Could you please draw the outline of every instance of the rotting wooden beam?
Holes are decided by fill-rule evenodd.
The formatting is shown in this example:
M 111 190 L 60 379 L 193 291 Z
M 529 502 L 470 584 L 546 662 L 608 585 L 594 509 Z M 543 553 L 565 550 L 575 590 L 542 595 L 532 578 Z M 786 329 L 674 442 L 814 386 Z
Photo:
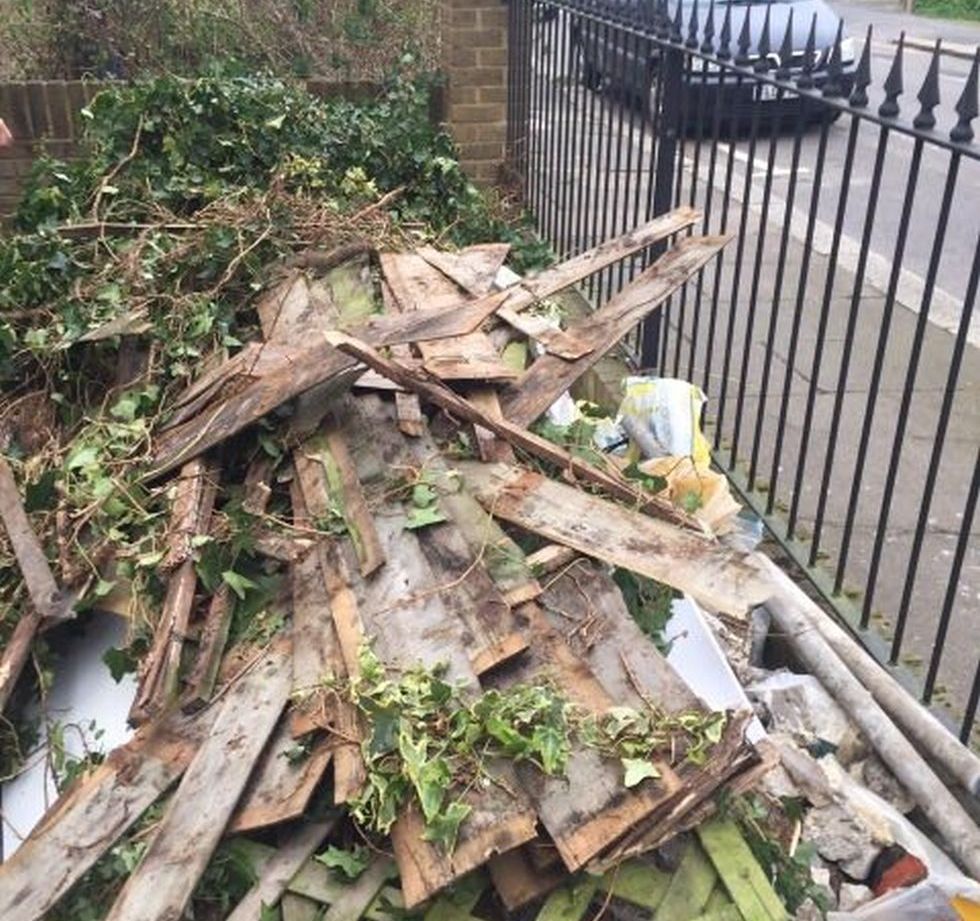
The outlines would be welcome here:
M 464 477 L 465 485 L 493 515 L 552 541 L 569 546 L 583 554 L 623 568 L 686 592 L 710 609 L 743 617 L 752 606 L 765 601 L 771 594 L 771 583 L 749 554 L 734 550 L 716 541 L 633 510 L 523 468 L 463 461 L 456 465 Z
M 350 332 L 377 347 L 451 337 L 474 331 L 503 304 L 516 311 L 555 293 L 624 258 L 642 250 L 694 224 L 701 216 L 695 209 L 679 208 L 642 226 L 503 291 L 492 293 L 474 302 L 392 316 L 381 315 L 351 328 Z M 329 385 L 322 398 L 328 399 L 333 390 L 342 391 L 359 372 L 356 362 L 323 343 L 316 343 L 293 354 L 287 363 L 248 383 L 242 390 L 159 436 L 144 479 L 153 479 L 226 440 L 288 400 L 319 384 Z
M 541 355 L 517 381 L 501 393 L 501 404 L 505 416 L 516 424 L 529 425 L 651 312 L 656 309 L 721 251 L 733 237 L 725 236 L 689 237 L 667 252 L 598 310 L 564 332 L 565 340 L 578 346 L 579 356 L 566 350 L 568 361 L 556 354 Z
M 326 334 L 327 339 L 339 349 L 357 358 L 391 379 L 416 392 L 426 400 L 444 409 L 461 420 L 480 425 L 517 447 L 560 467 L 568 473 L 602 488 L 616 498 L 630 503 L 642 509 L 649 509 L 665 519 L 686 524 L 691 524 L 690 516 L 678 509 L 665 499 L 644 492 L 614 469 L 603 470 L 573 455 L 560 446 L 506 419 L 498 419 L 480 409 L 439 382 L 426 379 L 382 355 L 370 346 L 343 333 L 331 332 Z
M 5 457 L 0 454 L 0 514 L 17 562 L 23 576 L 33 606 L 44 619 L 54 621 L 64 620 L 72 616 L 72 599 L 60 590 L 55 580 L 42 547 L 31 525 L 21 500 L 13 473 Z
M 140 864 L 128 878 L 108 914 L 107 921 L 158 921 L 180 918 L 221 837 L 258 758 L 285 707 L 291 687 L 290 657 L 270 648 L 224 697 L 210 733 L 200 746 L 172 798 Z

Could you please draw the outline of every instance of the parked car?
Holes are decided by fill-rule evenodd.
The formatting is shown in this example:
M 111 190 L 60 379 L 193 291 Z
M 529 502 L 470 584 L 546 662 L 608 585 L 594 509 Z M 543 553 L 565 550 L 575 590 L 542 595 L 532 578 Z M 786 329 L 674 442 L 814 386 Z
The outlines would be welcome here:
M 628 31 L 614 26 L 607 28 L 590 18 L 571 14 L 570 28 L 579 80 L 591 90 L 606 86 L 646 105 L 656 98 L 661 46 L 652 39 L 637 39 Z M 694 54 L 685 70 L 688 123 L 713 119 L 718 104 L 725 126 L 745 126 L 758 105 L 763 119 L 791 116 L 799 111 L 801 97 L 791 93 L 780 94 L 773 84 L 748 78 L 739 82 L 730 70 L 722 76 L 721 67 Z M 816 88 L 824 86 L 840 19 L 823 0 L 774 0 L 770 4 L 770 49 L 767 55 L 773 71 L 781 65 L 780 50 L 792 9 L 793 54 L 788 68 L 794 80 L 803 70 L 811 22 L 816 15 L 815 42 L 811 60 L 812 78 Z M 743 23 L 750 10 L 748 58 L 757 62 L 766 8 L 758 4 L 752 6 L 745 0 L 728 0 L 731 16 L 731 52 L 735 56 Z M 650 0 L 606 0 L 610 13 L 642 20 L 649 15 Z M 841 44 L 841 91 L 848 94 L 853 84 L 855 64 L 854 40 L 846 37 Z M 714 40 L 716 48 L 727 4 L 722 0 L 714 5 Z M 707 15 L 704 3 L 699 4 L 699 41 L 703 36 Z M 686 7 L 684 34 L 686 39 L 692 0 L 682 0 Z M 820 118 L 827 107 L 812 106 L 813 117 Z

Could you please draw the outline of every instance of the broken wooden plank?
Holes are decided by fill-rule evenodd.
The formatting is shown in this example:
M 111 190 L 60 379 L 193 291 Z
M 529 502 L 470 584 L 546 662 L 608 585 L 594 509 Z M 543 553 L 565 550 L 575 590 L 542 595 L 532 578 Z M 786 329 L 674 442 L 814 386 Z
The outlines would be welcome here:
M 22 614 L 0 657 L 0 714 L 4 710 L 11 697 L 30 654 L 33 642 L 43 620 L 41 612 L 31 604 Z
M 528 555 L 526 561 L 531 570 L 540 576 L 551 574 L 558 570 L 564 569 L 581 556 L 572 548 L 558 544 L 547 544 L 538 550 Z
M 205 705 L 213 693 L 222 657 L 228 638 L 234 610 L 234 603 L 229 586 L 223 583 L 216 590 L 210 601 L 198 641 L 195 662 L 186 680 L 187 688 L 182 697 L 181 706 L 186 711 L 193 711 Z
M 355 356 L 378 371 L 418 393 L 423 398 L 448 411 L 459 419 L 480 425 L 505 439 L 512 444 L 538 457 L 561 467 L 569 473 L 601 487 L 614 496 L 644 509 L 655 509 L 660 516 L 673 521 L 690 524 L 691 518 L 666 500 L 640 490 L 615 469 L 603 470 L 577 457 L 550 441 L 504 419 L 495 419 L 441 384 L 421 377 L 410 370 L 385 357 L 365 343 L 341 333 L 326 333 L 329 341 L 343 351 Z
M 581 553 L 656 580 L 691 595 L 709 609 L 740 616 L 769 597 L 772 590 L 765 573 L 761 571 L 750 554 L 734 550 L 718 542 L 645 515 L 522 468 L 463 461 L 457 464 L 468 488 L 493 515 L 553 541 L 572 547 Z
M 600 886 L 601 890 L 633 905 L 651 912 L 655 911 L 670 885 L 671 875 L 648 863 L 637 860 L 631 860 L 617 865 L 601 877 Z
M 469 294 L 478 297 L 490 292 L 500 269 L 503 265 L 511 248 L 508 243 L 490 243 L 471 246 L 456 253 L 437 250 L 430 246 L 418 247 L 417 254 Z
M 512 463 L 516 461 L 513 449 L 510 444 L 482 426 L 474 424 L 474 431 L 478 451 L 482 460 Z M 504 418 L 496 389 L 492 388 L 475 388 L 468 396 L 471 403 L 483 413 L 499 420 Z
M 217 469 L 197 457 L 184 466 L 177 484 L 178 493 L 173 508 L 172 555 L 179 563 L 168 579 L 166 594 L 150 651 L 141 666 L 138 692 L 129 712 L 129 722 L 138 725 L 161 711 L 179 690 L 179 676 L 184 640 L 187 635 L 197 582 L 195 561 L 191 554 L 193 538 L 207 532 L 217 492 Z
M 295 830 L 291 829 L 289 837 L 266 859 L 257 880 L 225 921 L 254 921 L 262 917 L 262 906 L 272 906 L 279 902 L 290 881 L 336 825 L 339 817 L 335 815 L 322 821 L 304 822 Z
M 665 254 L 597 311 L 566 331 L 566 335 L 582 345 L 586 350 L 577 360 L 567 361 L 555 355 L 545 355 L 538 358 L 518 380 L 500 396 L 505 416 L 518 425 L 529 425 L 551 405 L 633 328 L 708 262 L 730 241 L 730 236 L 689 237 Z
M 516 311 L 571 285 L 617 261 L 642 250 L 695 223 L 701 215 L 691 208 L 679 208 L 642 226 L 501 292 L 496 292 L 472 302 L 441 308 L 430 308 L 404 314 L 376 316 L 349 331 L 377 347 L 464 335 L 474 331 L 503 303 Z M 157 441 L 145 479 L 153 479 L 241 431 L 278 406 L 317 385 L 324 384 L 323 399 L 347 387 L 350 378 L 358 373 L 357 363 L 323 343 L 316 343 L 293 354 L 289 360 L 218 404 L 162 434 Z
M 660 778 L 645 781 L 633 788 L 624 789 L 621 766 L 584 746 L 573 746 L 563 779 L 549 777 L 530 765 L 517 765 L 517 771 L 524 788 L 568 869 L 572 871 L 580 869 L 670 799 L 679 787 L 679 778 L 665 761 L 656 762 Z M 518 622 L 530 641 L 526 655 L 489 682 L 494 686 L 518 682 L 533 683 L 547 673 L 569 700 L 594 713 L 605 713 L 614 703 L 588 668 L 571 650 L 536 603 L 530 602 L 515 611 Z
M 400 390 L 395 394 L 398 428 L 408 437 L 420 437 L 423 431 L 425 422 L 417 395 L 413 393 Z M 387 281 L 382 277 L 380 284 L 384 308 L 387 313 L 401 313 L 401 304 L 392 291 Z M 412 358 L 411 348 L 408 344 L 391 345 L 391 354 L 399 361 L 405 361 Z M 381 376 L 369 370 L 365 376 L 370 375 Z
M 515 379 L 517 375 L 513 369 L 502 361 L 492 343 L 482 331 L 476 330 L 465 335 L 425 342 L 417 342 L 416 347 L 422 355 L 426 370 L 438 377 L 447 380 L 502 381 Z M 382 271 L 395 300 L 402 312 L 416 311 L 421 307 L 441 302 L 450 303 L 470 299 L 469 294 L 461 294 L 457 285 L 415 253 L 381 253 L 380 258 Z
M 108 914 L 107 921 L 158 921 L 180 918 L 218 843 L 255 763 L 272 732 L 287 701 L 291 686 L 290 659 L 281 649 L 269 649 L 224 697 L 210 734 L 200 746 L 171 800 L 143 859 L 126 882 Z
M 496 310 L 496 317 L 503 321 L 529 339 L 538 343 L 546 352 L 567 360 L 577 360 L 593 350 L 587 343 L 552 324 L 547 318 L 527 313 L 519 313 L 505 306 Z
M 332 757 L 332 749 L 328 735 L 318 735 L 308 742 L 309 747 L 305 752 L 297 750 L 298 746 L 293 737 L 289 719 L 283 717 L 256 765 L 226 830 L 227 834 L 246 832 L 295 819 L 303 814 Z
M 72 598 L 60 590 L 55 581 L 42 547 L 31 525 L 23 506 L 13 473 L 5 457 L 0 454 L 0 515 L 34 608 L 44 620 L 60 621 L 72 616 Z
M 349 401 L 350 415 L 344 427 L 351 453 L 375 514 L 379 534 L 388 562 L 384 567 L 354 585 L 366 635 L 374 638 L 373 649 L 385 666 L 401 669 L 445 665 L 447 680 L 459 682 L 464 693 L 479 694 L 479 684 L 469 661 L 470 649 L 465 626 L 445 604 L 444 593 L 454 591 L 451 574 L 433 570 L 420 545 L 420 536 L 407 528 L 408 512 L 391 481 L 392 466 L 404 455 L 407 442 L 390 422 L 392 409 L 375 396 L 365 394 Z M 391 840 L 400 872 L 406 906 L 412 907 L 485 862 L 494 854 L 511 849 L 535 836 L 535 815 L 521 795 L 509 763 L 486 765 L 500 781 L 459 792 L 472 811 L 461 825 L 456 847 L 450 855 L 424 839 L 425 824 L 414 804 L 404 810 L 392 829 Z
M 218 708 L 209 708 L 190 716 L 172 712 L 161 721 L 144 727 L 129 742 L 110 753 L 104 764 L 68 787 L 15 853 L 0 866 L 0 916 L 6 921 L 35 921 L 45 915 L 56 903 L 128 830 L 151 804 L 180 777 L 211 730 Z

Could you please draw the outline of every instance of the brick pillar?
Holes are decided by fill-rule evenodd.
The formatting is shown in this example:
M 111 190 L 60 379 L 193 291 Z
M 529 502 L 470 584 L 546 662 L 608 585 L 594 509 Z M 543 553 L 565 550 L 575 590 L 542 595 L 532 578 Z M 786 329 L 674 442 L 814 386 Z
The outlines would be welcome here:
M 445 115 L 448 128 L 458 144 L 463 168 L 476 183 L 487 186 L 497 179 L 505 158 L 507 123 L 507 34 L 508 9 L 504 0 L 444 0 L 443 30 L 444 68 L 448 78 Z

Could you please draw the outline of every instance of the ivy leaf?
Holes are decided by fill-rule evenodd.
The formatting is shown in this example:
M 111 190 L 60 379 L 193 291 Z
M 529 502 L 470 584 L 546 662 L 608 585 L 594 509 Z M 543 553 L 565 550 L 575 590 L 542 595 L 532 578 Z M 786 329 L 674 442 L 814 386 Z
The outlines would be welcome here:
M 423 482 L 415 485 L 412 491 L 412 504 L 418 508 L 424 508 L 431 505 L 436 499 L 436 493 L 429 484 Z
M 111 647 L 102 655 L 102 660 L 107 667 L 113 680 L 118 684 L 125 675 L 136 671 L 137 664 L 133 656 L 125 649 Z
M 257 584 L 250 579 L 231 570 L 227 570 L 221 573 L 223 580 L 240 599 L 244 600 L 246 593 L 249 589 L 254 589 L 258 588 Z
M 567 735 L 554 725 L 544 725 L 535 729 L 532 739 L 532 743 L 539 753 L 542 767 L 545 772 L 550 775 L 561 773 L 567 758 L 568 748 Z
M 356 846 L 351 850 L 344 850 L 331 845 L 321 854 L 315 855 L 314 859 L 331 869 L 338 870 L 349 881 L 354 881 L 362 875 L 371 860 L 368 849 L 362 846 Z
M 660 773 L 656 767 L 649 761 L 645 759 L 629 758 L 621 759 L 625 771 L 624 782 L 624 787 L 631 788 L 636 786 L 645 779 L 650 778 L 660 778 Z
M 416 507 L 412 509 L 408 516 L 405 526 L 406 530 L 417 530 L 446 520 L 445 516 L 434 506 Z
M 444 810 L 427 823 L 423 838 L 437 844 L 447 853 L 451 853 L 454 849 L 460 826 L 471 811 L 471 807 L 459 801 L 452 803 Z

